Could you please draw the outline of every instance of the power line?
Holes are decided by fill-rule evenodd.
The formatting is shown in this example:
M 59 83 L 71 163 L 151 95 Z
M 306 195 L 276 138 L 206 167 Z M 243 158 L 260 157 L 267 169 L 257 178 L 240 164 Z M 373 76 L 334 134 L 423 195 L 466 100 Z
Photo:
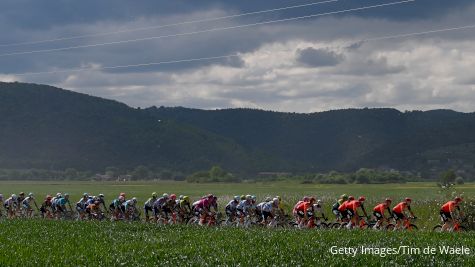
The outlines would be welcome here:
M 158 29 L 176 26 L 214 21 L 246 16 L 267 13 L 286 10 L 299 8 L 318 5 L 329 3 L 337 2 L 341 0 L 328 0 L 326 1 L 316 2 L 305 4 L 270 9 L 238 14 L 218 17 L 214 18 L 210 18 L 194 20 L 162 25 L 158 25 L 143 27 L 122 30 L 111 32 L 79 35 L 42 40 L 26 42 L 22 42 L 6 44 L 0 44 L 0 47 L 5 47 L 25 45 L 45 43 L 52 42 L 68 40 L 90 37 L 102 36 L 133 32 L 138 31 L 142 31 L 154 29 Z
M 190 32 L 176 34 L 157 36 L 135 39 L 126 40 L 111 42 L 94 44 L 77 46 L 65 47 L 59 48 L 38 50 L 0 54 L 0 57 L 29 54 L 53 52 L 70 50 L 82 48 L 86 48 L 102 46 L 135 42 L 143 41 L 154 40 L 165 38 L 184 36 L 192 35 L 211 32 L 235 29 L 251 27 L 255 26 L 271 24 L 275 23 L 293 21 L 317 17 L 345 13 L 355 11 L 365 10 L 375 8 L 415 2 L 417 0 L 406 0 L 402 1 L 388 3 L 369 6 L 362 7 L 343 10 L 316 14 L 289 18 L 248 24 L 217 28 L 213 28 L 205 30 Z
M 100 67 L 80 68 L 54 71 L 36 72 L 14 73 L 5 75 L 20 76 L 47 74 L 57 73 L 72 72 L 91 71 L 113 69 L 129 68 L 133 67 L 152 66 L 170 64 L 189 62 L 200 61 L 204 61 L 236 57 L 241 56 L 238 54 L 232 54 L 228 55 L 218 56 L 212 57 L 194 58 L 169 61 L 156 62 L 137 64 L 112 66 Z M 444 32 L 475 28 L 475 24 L 463 26 L 431 30 L 426 31 L 384 36 L 363 39 L 355 41 L 350 41 L 345 44 L 339 47 L 349 45 L 356 43 L 360 43 L 392 39 L 409 37 L 428 34 Z

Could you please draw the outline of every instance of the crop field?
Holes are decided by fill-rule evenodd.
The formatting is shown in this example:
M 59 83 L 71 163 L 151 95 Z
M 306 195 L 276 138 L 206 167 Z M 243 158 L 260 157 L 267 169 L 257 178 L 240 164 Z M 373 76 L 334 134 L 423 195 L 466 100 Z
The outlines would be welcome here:
M 419 219 L 416 223 L 422 230 L 415 232 L 390 232 L 350 230 L 248 229 L 242 229 L 225 227 L 215 228 L 188 226 L 161 226 L 146 223 L 53 221 L 45 220 L 0 220 L 0 266 L 178 266 L 214 266 L 218 265 L 265 266 L 323 266 L 471 266 L 475 265 L 475 233 L 435 233 L 428 230 L 438 222 L 438 204 L 451 197 L 454 191 L 442 192 L 432 183 L 411 183 L 400 185 L 324 185 L 287 183 L 197 184 L 190 184 L 183 182 L 139 182 L 117 183 L 69 182 L 38 182 L 1 181 L 0 192 L 6 195 L 22 191 L 33 192 L 38 196 L 59 192 L 70 192 L 73 202 L 78 200 L 84 191 L 93 194 L 104 193 L 108 202 L 120 192 L 125 192 L 128 197 L 137 196 L 140 207 L 152 191 L 189 195 L 193 200 L 209 192 L 219 196 L 221 206 L 234 195 L 255 194 L 259 201 L 266 196 L 280 195 L 289 206 L 304 195 L 312 195 L 324 200 L 328 215 L 331 205 L 339 194 L 365 195 L 368 200 L 366 206 L 368 210 L 387 196 L 396 201 L 407 196 L 413 198 L 413 209 Z M 467 184 L 456 188 L 457 194 L 463 193 L 467 198 L 475 196 L 475 184 Z M 460 249 L 445 251 L 442 246 Z

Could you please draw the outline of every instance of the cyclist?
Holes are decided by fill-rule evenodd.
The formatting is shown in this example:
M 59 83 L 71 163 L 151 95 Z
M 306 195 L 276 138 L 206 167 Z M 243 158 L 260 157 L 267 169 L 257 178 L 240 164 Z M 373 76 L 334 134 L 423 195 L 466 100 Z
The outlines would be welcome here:
M 134 196 L 132 199 L 125 201 L 124 205 L 125 211 L 125 218 L 128 219 L 135 219 L 137 212 L 136 206 L 137 200 Z
M 94 203 L 98 206 L 99 210 L 102 203 L 102 205 L 105 213 L 106 211 L 107 213 L 107 210 L 105 202 L 105 198 L 104 194 L 100 193 L 98 196 L 97 200 L 95 200 L 99 203 Z
M 262 223 L 266 225 L 269 223 L 269 219 L 272 220 L 274 219 L 275 215 L 275 211 L 278 210 L 279 200 L 276 198 L 273 199 L 273 200 L 265 202 L 263 202 L 264 204 L 262 207 Z
M 189 217 L 192 213 L 192 209 L 190 200 L 189 196 L 183 196 L 181 200 L 179 200 L 177 205 L 178 217 L 180 221 L 180 222 L 184 223 Z
M 199 225 L 204 225 L 206 221 L 207 216 L 210 214 L 210 210 L 212 202 L 214 198 L 215 197 L 211 194 L 207 196 L 194 203 L 193 208 L 194 211 L 196 215 L 200 216 Z
M 39 210 L 38 206 L 35 200 L 33 193 L 29 193 L 27 197 L 22 201 L 23 208 L 26 212 L 27 217 L 32 217 L 33 211 L 33 210 L 31 206 L 31 202 L 33 202 L 37 210 Z
M 332 212 L 335 216 L 337 220 L 341 220 L 343 218 L 341 212 L 339 211 L 339 207 L 345 202 L 348 200 L 348 196 L 345 194 L 344 194 L 340 196 L 340 197 L 337 201 L 337 202 L 333 204 L 332 208 Z
M 144 211 L 147 223 L 149 220 L 149 212 L 152 213 L 153 211 L 153 205 L 157 199 L 157 193 L 155 192 L 153 192 L 150 198 L 145 202 L 144 207 Z
M 296 207 L 295 208 L 296 213 L 299 218 L 298 224 L 300 228 L 304 227 L 308 224 L 309 220 L 313 220 L 314 218 L 314 213 L 313 206 L 317 200 L 313 197 L 305 197 L 309 200 L 300 202 L 300 204 Z
M 125 211 L 123 204 L 125 201 L 125 197 L 121 195 L 116 199 L 115 198 L 109 206 L 110 213 L 112 214 L 112 218 L 110 219 L 116 220 L 120 220 L 118 219 L 123 218 Z
M 390 207 L 392 201 L 390 198 L 386 198 L 384 202 L 379 204 L 373 208 L 373 214 L 374 216 L 377 220 L 376 224 L 372 227 L 375 229 L 379 229 L 379 228 L 383 222 L 393 216 Z M 386 219 L 385 215 L 384 217 L 385 211 L 387 211 L 389 215 Z
M 259 221 L 262 221 L 263 215 L 263 208 L 266 203 L 270 202 L 273 200 L 269 197 L 266 197 L 265 201 L 262 202 L 256 205 L 256 210 L 255 208 L 256 215 L 259 219 Z
M 86 209 L 88 214 L 89 214 L 89 219 L 96 219 L 100 220 L 103 219 L 103 213 L 100 207 L 100 203 L 99 200 L 96 200 L 95 202 L 88 205 Z
M 40 211 L 42 216 L 42 218 L 50 218 L 52 213 L 53 213 L 52 206 L 52 197 L 51 195 L 47 195 L 41 205 Z
M 67 203 L 71 212 L 72 210 L 72 209 L 69 198 L 69 194 L 67 193 L 65 193 L 63 197 L 57 198 L 54 203 L 55 208 L 58 220 L 60 218 L 61 214 L 63 214 L 68 210 L 66 206 Z
M 225 212 L 227 216 L 227 220 L 225 221 L 229 222 L 229 223 L 234 221 L 237 216 L 237 206 L 239 205 L 240 201 L 240 196 L 234 196 L 233 200 L 230 201 L 225 207 Z
M 460 216 L 464 216 L 460 209 L 460 204 L 463 200 L 459 197 L 456 197 L 455 199 L 446 203 L 441 207 L 440 214 L 443 222 L 442 231 L 446 231 L 448 229 L 452 229 L 454 225 L 454 219 L 460 219 Z M 457 210 L 458 214 L 455 214 Z
M 23 206 L 22 205 L 22 203 L 25 198 L 25 194 L 24 192 L 20 192 L 17 198 L 16 203 L 17 201 L 16 206 L 18 211 L 22 211 L 21 210 Z
M 292 213 L 298 225 L 299 223 L 300 225 L 301 215 L 302 214 L 298 214 L 297 207 L 299 207 L 302 203 L 310 201 L 308 196 L 304 196 L 302 200 L 298 201 L 294 206 L 292 210 Z
M 354 198 L 353 196 L 349 196 L 348 199 L 341 204 L 338 209 L 339 212 L 341 217 L 339 218 L 342 220 L 351 219 L 350 212 L 348 212 L 349 205 L 353 200 L 354 202 Z
M 358 213 L 357 211 L 360 206 L 361 208 L 362 203 L 358 200 L 352 200 L 352 201 L 346 204 L 346 210 L 347 214 L 350 219 L 350 223 L 347 224 L 347 226 L 350 230 L 353 226 L 355 226 L 359 225 L 360 218 Z
M 153 208 L 155 220 L 157 223 L 158 221 L 161 216 L 163 212 L 163 208 L 167 203 L 169 199 L 169 195 L 166 193 L 164 193 L 161 197 L 156 200 L 153 205 Z
M 84 193 L 82 198 L 76 203 L 76 209 L 78 213 L 79 217 L 81 220 L 85 218 L 87 214 L 86 215 L 87 211 L 86 211 L 88 204 L 89 200 L 89 196 L 88 193 Z
M 406 219 L 407 219 L 406 212 L 407 210 L 414 219 L 415 217 L 415 216 L 411 209 L 411 205 L 412 199 L 407 197 L 403 202 L 401 202 L 394 207 L 392 211 L 393 215 L 393 216 L 396 220 L 396 225 L 395 229 L 399 229 L 400 226 L 402 222 Z
M 245 200 L 241 200 L 237 207 L 236 206 L 237 214 L 239 217 L 239 223 L 242 224 L 244 223 L 244 219 L 248 214 L 249 208 L 252 204 L 252 196 L 250 195 L 246 195 L 245 198 Z
M 14 218 L 17 207 L 17 200 L 18 198 L 16 194 L 12 194 L 11 197 L 4 201 L 3 205 L 7 213 L 8 218 Z

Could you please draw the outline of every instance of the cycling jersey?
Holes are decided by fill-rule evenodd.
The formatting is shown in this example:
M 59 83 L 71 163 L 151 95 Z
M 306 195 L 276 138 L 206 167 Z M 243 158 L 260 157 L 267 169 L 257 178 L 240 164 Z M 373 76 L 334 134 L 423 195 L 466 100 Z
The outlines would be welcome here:
M 248 212 L 252 204 L 251 201 L 247 200 L 243 201 L 241 201 L 237 206 L 237 211 L 239 212 L 243 212 L 245 214 Z
M 4 207 L 7 208 L 15 208 L 17 203 L 14 199 L 10 197 L 10 198 L 7 199 L 4 203 Z
M 373 211 L 376 212 L 380 213 L 381 215 L 384 214 L 385 210 L 388 210 L 389 208 L 389 206 L 385 203 L 381 203 L 374 207 Z
M 459 209 L 459 207 L 455 201 L 448 201 L 448 202 L 444 204 L 441 208 L 441 212 L 442 211 L 445 213 L 449 213 L 453 212 L 457 209 Z
M 64 206 L 69 203 L 71 203 L 68 201 L 70 200 L 63 197 L 62 198 L 56 199 L 56 204 L 60 206 Z
M 355 200 L 352 201 L 346 204 L 346 209 L 351 211 L 356 212 L 357 210 L 359 201 Z
M 263 207 L 265 206 L 267 202 L 263 202 L 259 203 L 256 207 L 256 211 L 258 212 L 262 212 L 263 211 Z
M 125 209 L 132 208 L 130 207 L 135 208 L 135 202 L 132 200 L 128 200 L 124 203 Z
M 34 201 L 34 198 L 29 196 L 25 198 L 22 202 L 23 207 L 26 209 L 30 209 L 31 205 L 30 204 L 31 201 Z
M 393 212 L 398 214 L 402 214 L 406 208 L 409 210 L 410 210 L 410 205 L 409 205 L 405 202 L 400 202 L 400 203 L 396 205 L 393 209 Z
M 236 211 L 239 204 L 239 201 L 232 200 L 226 205 L 225 210 L 228 210 L 234 212 Z
M 80 211 L 84 211 L 86 209 L 87 205 L 87 199 L 81 198 L 80 201 L 79 200 L 76 204 L 76 209 Z
M 273 212 L 274 208 L 274 203 L 272 202 L 264 202 L 260 204 L 264 204 L 262 206 L 262 212 L 271 212 L 269 213 Z
M 145 202 L 144 207 L 152 208 L 154 203 L 154 202 L 158 199 L 153 197 L 151 198 L 150 198 Z

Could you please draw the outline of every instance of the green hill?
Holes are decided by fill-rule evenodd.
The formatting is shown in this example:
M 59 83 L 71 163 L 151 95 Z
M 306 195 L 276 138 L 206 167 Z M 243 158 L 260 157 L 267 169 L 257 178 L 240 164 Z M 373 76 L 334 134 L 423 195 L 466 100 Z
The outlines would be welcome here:
M 221 165 L 224 169 L 237 173 L 280 172 L 316 172 L 333 170 L 351 171 L 363 168 L 374 168 L 406 170 L 430 174 L 451 167 L 472 174 L 475 157 L 475 114 L 445 110 L 401 112 L 393 109 L 349 109 L 307 114 L 285 113 L 248 109 L 204 110 L 181 108 L 159 108 L 135 109 L 118 102 L 43 85 L 16 83 L 0 83 L 0 169 L 38 169 L 61 170 L 68 168 L 98 171 L 111 165 L 127 171 L 141 164 L 157 170 L 177 170 L 187 173 L 208 169 L 214 165 Z

